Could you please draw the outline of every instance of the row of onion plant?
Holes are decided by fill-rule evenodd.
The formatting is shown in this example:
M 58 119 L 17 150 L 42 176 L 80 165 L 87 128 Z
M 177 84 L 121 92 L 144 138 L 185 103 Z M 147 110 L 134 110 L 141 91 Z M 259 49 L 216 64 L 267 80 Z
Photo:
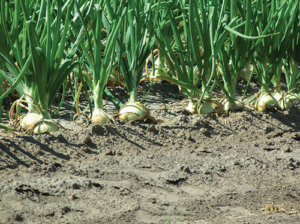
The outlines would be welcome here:
M 188 104 L 186 110 L 191 113 L 195 113 L 206 114 L 215 112 L 219 113 L 222 112 L 222 106 L 216 99 L 212 98 L 211 93 L 215 86 L 220 83 L 217 76 L 217 66 L 221 67 L 225 85 L 219 85 L 222 89 L 227 97 L 235 104 L 235 91 L 236 75 L 229 74 L 229 56 L 224 56 L 224 48 L 230 32 L 224 29 L 230 19 L 226 10 L 225 0 L 221 5 L 218 1 L 198 1 L 178 1 L 179 16 L 174 13 L 175 10 L 171 10 L 169 6 L 165 7 L 166 15 L 160 22 L 156 33 L 159 49 L 166 59 L 166 63 L 168 66 L 167 73 L 160 72 L 162 78 L 170 81 L 179 85 L 182 93 L 188 100 Z M 164 35 L 163 31 L 167 23 L 171 23 L 172 33 L 170 37 Z M 230 20 L 229 24 L 234 24 Z M 220 55 L 220 60 L 216 59 Z M 159 66 L 157 69 L 162 70 Z M 236 34 L 231 35 L 236 37 Z
M 300 1 L 272 1 L 267 3 L 261 0 L 256 2 L 254 7 L 257 11 L 255 19 L 255 25 L 259 33 L 262 33 L 266 26 L 270 32 L 276 33 L 276 34 L 262 40 L 260 45 L 255 50 L 255 65 L 258 79 L 261 86 L 261 92 L 255 104 L 255 108 L 260 111 L 263 111 L 271 107 L 278 106 L 283 109 L 289 107 L 295 100 L 299 100 L 299 98 L 291 97 L 291 95 L 287 95 L 282 91 L 281 86 L 282 69 L 284 58 L 287 59 L 289 54 L 297 54 L 295 47 L 291 44 L 299 44 L 299 15 L 300 11 L 299 7 Z M 291 80 L 287 80 L 289 89 L 291 86 L 296 84 L 296 80 L 292 80 L 293 84 L 292 85 Z M 291 72 L 295 74 L 296 70 Z M 299 88 L 299 86 L 295 86 L 295 88 Z M 273 89 L 271 86 L 273 83 Z
M 6 71 L 0 70 L 1 76 L 11 85 L 9 89 L 0 96 L 0 102 L 14 89 L 18 92 L 21 98 L 13 104 L 11 112 L 15 111 L 17 118 L 20 107 L 27 109 L 27 113 L 21 117 L 21 125 L 25 128 L 36 133 L 50 132 L 58 130 L 58 124 L 51 119 L 50 110 L 56 96 L 66 77 L 73 69 L 76 63 L 73 60 L 73 55 L 68 52 L 65 47 L 68 40 L 68 36 L 70 27 L 70 16 L 74 2 L 70 0 L 63 4 L 63 1 L 55 1 L 53 4 L 50 0 L 32 1 L 15 0 L 17 1 L 1 1 L 1 39 L 3 40 L 1 49 L 0 56 L 6 67 Z
M 157 59 L 152 62 L 154 78 L 166 80 L 178 86 L 179 91 L 187 100 L 186 110 L 191 113 L 207 114 L 242 109 L 243 103 L 237 97 L 236 89 L 240 78 L 246 77 L 248 86 L 252 80 L 257 80 L 261 91 L 253 98 L 255 110 L 263 111 L 273 106 L 285 109 L 299 100 L 300 75 L 299 70 L 299 50 L 300 37 L 299 0 L 239 0 L 235 1 L 217 0 L 153 0 L 139 1 L 131 0 L 111 1 L 99 0 L 89 1 L 77 0 L 59 1 L 41 0 L 36 1 L 22 0 L 0 2 L 0 104 L 15 89 L 21 98 L 12 104 L 10 115 L 15 121 L 20 121 L 22 127 L 35 133 L 49 132 L 58 130 L 59 126 L 52 118 L 52 110 L 57 94 L 62 90 L 65 95 L 67 78 L 76 93 L 74 97 L 78 103 L 81 87 L 76 86 L 79 79 L 84 87 L 87 100 L 92 103 L 90 121 L 94 124 L 104 124 L 110 121 L 110 113 L 104 111 L 103 97 L 105 93 L 119 106 L 123 104 L 118 113 L 121 120 L 139 120 L 150 117 L 149 110 L 141 102 L 137 90 L 142 79 L 147 59 L 156 57 L 152 52 L 158 52 Z M 127 102 L 121 102 L 113 96 L 107 88 L 108 81 L 113 79 L 117 75 L 128 92 Z M 222 102 L 213 92 L 217 86 L 223 94 Z M 68 77 L 72 78 L 70 74 L 75 76 L 76 83 L 72 83 Z M 282 82 L 285 82 L 287 92 L 283 92 Z M 8 83 L 8 88 L 3 88 L 3 82 Z M 63 103 L 63 96 L 59 105 Z
M 216 85 L 221 89 L 224 95 L 223 106 L 223 111 L 241 109 L 243 104 L 236 99 L 236 89 L 238 80 L 243 76 L 248 79 L 248 85 L 252 77 L 254 65 L 255 71 L 255 78 L 259 82 L 261 90 L 255 99 L 254 108 L 259 111 L 264 111 L 271 107 L 277 107 L 284 109 L 299 100 L 299 95 L 283 94 L 280 86 L 282 73 L 281 69 L 284 61 L 286 66 L 285 73 L 287 86 L 290 91 L 299 92 L 299 66 L 296 61 L 299 47 L 299 5 L 291 1 L 254 1 L 250 0 L 242 1 L 226 1 L 222 0 L 208 1 L 200 1 L 196 0 L 188 1 L 177 1 L 177 8 L 173 9 L 169 6 L 164 9 L 165 15 L 157 25 L 156 33 L 160 52 L 166 59 L 166 68 L 162 69 L 161 64 L 157 68 L 162 79 L 166 79 L 180 86 L 181 93 L 190 100 L 187 109 L 191 113 L 197 112 L 202 113 L 220 112 L 221 108 L 220 102 L 212 98 L 210 93 Z M 172 28 L 172 35 L 164 35 L 166 24 L 170 24 Z M 276 91 L 272 91 L 271 83 Z
M 84 7 L 82 7 L 76 2 L 76 9 L 78 13 L 78 17 L 79 23 L 74 23 L 73 28 L 74 34 L 79 33 L 79 55 L 84 58 L 81 62 L 83 63 L 89 73 L 92 74 L 91 79 L 87 76 L 84 79 L 92 93 L 93 103 L 94 101 L 94 107 L 91 119 L 92 123 L 101 125 L 106 123 L 111 119 L 103 109 L 103 95 L 113 67 L 115 65 L 117 36 L 120 36 L 120 28 L 123 22 L 127 8 L 124 3 L 111 5 L 108 1 L 92 1 Z M 88 10 L 83 13 L 86 8 Z

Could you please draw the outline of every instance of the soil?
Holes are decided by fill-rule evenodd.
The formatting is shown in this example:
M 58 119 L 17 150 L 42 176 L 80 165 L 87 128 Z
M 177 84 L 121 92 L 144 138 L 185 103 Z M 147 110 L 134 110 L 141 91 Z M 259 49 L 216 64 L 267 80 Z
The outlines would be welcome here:
M 189 115 L 184 113 L 179 103 L 182 98 L 175 87 L 162 83 L 155 84 L 145 102 L 156 119 L 163 119 L 164 123 L 156 123 L 152 121 L 122 122 L 117 119 L 111 124 L 103 126 L 85 126 L 78 122 L 69 121 L 70 109 L 65 105 L 58 120 L 63 127 L 56 133 L 37 135 L 19 135 L 7 132 L 0 132 L 0 223 L 173 223 L 265 223 L 300 223 L 300 180 L 299 176 L 300 156 L 300 107 L 296 106 L 284 112 L 276 110 L 265 113 L 259 113 L 248 109 L 220 116 L 209 116 Z M 115 89 L 114 94 L 124 96 L 124 90 Z M 112 106 L 108 103 L 106 107 L 107 111 Z

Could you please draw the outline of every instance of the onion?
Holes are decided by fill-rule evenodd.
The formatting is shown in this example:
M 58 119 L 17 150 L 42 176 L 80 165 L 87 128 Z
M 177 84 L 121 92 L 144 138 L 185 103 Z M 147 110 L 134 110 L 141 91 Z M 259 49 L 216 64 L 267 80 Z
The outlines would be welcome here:
M 95 109 L 93 112 L 92 116 L 91 123 L 94 124 L 102 125 L 108 123 L 110 120 L 109 116 L 101 109 Z
M 277 106 L 281 109 L 283 110 L 287 108 L 288 105 L 286 104 L 285 99 L 284 93 L 281 91 L 275 91 L 274 95 L 273 93 L 272 95 L 277 102 Z
M 164 58 L 159 55 L 155 60 L 154 64 L 155 68 L 155 71 L 153 76 L 151 72 L 150 76 L 151 78 L 156 79 L 162 76 L 168 76 L 167 71 L 167 66 L 165 62 L 164 63 Z
M 186 111 L 192 114 L 194 114 L 196 113 L 204 115 L 205 114 L 218 113 L 218 114 L 222 112 L 222 105 L 217 101 L 213 99 L 203 99 L 199 106 L 198 111 L 197 108 L 197 100 L 195 99 L 189 99 L 189 103 L 188 104 L 185 108 Z
M 33 130 L 34 135 L 35 134 L 39 134 L 49 132 L 54 132 L 59 130 L 59 128 L 57 124 L 54 120 L 50 119 L 43 119 L 45 120 L 38 121 L 35 126 Z
M 222 106 L 218 101 L 211 99 L 207 100 L 203 100 L 203 102 L 201 103 L 197 112 L 199 113 L 197 114 L 207 114 L 216 113 L 220 114 L 222 111 Z
M 296 104 L 300 103 L 300 95 L 295 93 L 289 93 L 291 94 L 287 94 L 285 97 L 285 100 L 287 103 Z
M 40 114 L 36 113 L 28 113 L 22 118 L 21 123 L 21 127 L 25 129 L 32 129 L 32 132 L 35 134 L 39 134 L 49 132 L 54 132 L 59 130 L 59 128 L 57 124 L 54 120 L 46 118 L 42 118 L 44 117 Z
M 226 112 L 231 111 L 241 110 L 243 108 L 243 104 L 241 102 L 237 101 L 233 101 L 226 99 L 222 102 L 223 106 L 223 110 Z
M 264 93 L 258 98 L 255 104 L 255 109 L 258 111 L 263 112 L 267 110 L 268 109 L 276 107 L 278 104 L 277 105 L 277 101 L 271 94 L 267 93 Z
M 146 118 L 149 114 L 149 112 L 147 108 L 142 104 L 139 102 L 134 102 L 132 103 L 127 103 L 121 108 L 119 112 L 119 116 L 121 120 L 129 121 L 133 121 L 142 119 Z
M 294 93 L 291 93 L 287 94 L 281 97 L 278 102 L 279 106 L 282 110 L 290 108 L 292 105 L 297 104 L 300 102 L 300 98 L 299 95 L 298 95 Z
M 196 108 L 197 106 L 197 102 L 193 99 L 189 99 L 189 102 L 187 106 L 185 107 L 185 111 L 186 111 L 191 114 L 195 114 L 197 112 Z
M 252 72 L 253 72 L 253 68 L 254 69 L 252 64 L 247 64 L 249 65 L 245 65 L 240 72 L 239 76 L 240 78 L 245 80 L 248 81 Z
M 26 129 L 32 126 L 36 123 L 42 119 L 42 115 L 37 113 L 29 113 L 27 114 L 22 118 L 21 123 L 21 127 L 25 129 Z

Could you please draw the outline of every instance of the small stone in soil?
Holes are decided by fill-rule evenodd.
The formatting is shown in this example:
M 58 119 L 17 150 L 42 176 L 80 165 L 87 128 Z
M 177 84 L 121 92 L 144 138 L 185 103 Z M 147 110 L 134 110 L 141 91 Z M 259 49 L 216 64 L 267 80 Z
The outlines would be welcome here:
M 66 206 L 62 208 L 62 214 L 66 214 L 70 212 L 72 210 L 68 207 Z
M 237 161 L 236 160 L 233 164 L 233 165 L 238 166 L 240 166 L 240 163 Z
M 226 172 L 227 169 L 224 167 L 220 167 L 219 171 L 222 172 Z
M 210 170 L 207 170 L 203 173 L 207 175 L 211 174 L 211 171 Z
M 23 217 L 21 215 L 17 214 L 15 218 L 16 221 L 20 222 L 24 221 Z
M 55 212 L 53 211 L 45 215 L 47 218 L 47 216 L 51 216 L 51 217 L 55 216 Z
M 58 141 L 61 143 L 67 143 L 67 141 L 62 134 L 59 134 L 57 137 Z
M 201 133 L 206 136 L 209 136 L 210 134 L 207 128 L 200 128 L 199 132 L 200 130 L 200 134 Z
M 275 150 L 275 148 L 270 146 L 271 147 L 263 147 L 263 150 L 267 151 L 271 151 Z
M 88 148 L 88 147 L 84 147 L 83 150 L 83 152 L 89 154 L 93 152 Z
M 156 125 L 151 125 L 147 128 L 147 132 L 153 132 L 151 133 L 157 134 L 158 132 L 158 131 L 155 126 Z
M 290 146 L 284 146 L 283 148 L 283 152 L 288 153 L 292 152 L 292 149 L 291 151 Z
M 63 166 L 59 163 L 55 163 L 51 165 L 48 169 L 49 172 L 56 172 L 57 170 L 58 169 L 62 167 Z
M 182 165 L 181 170 L 189 174 L 193 174 L 192 173 L 189 167 L 187 166 L 183 166 Z
M 76 183 L 75 182 L 72 186 L 73 189 L 80 189 L 80 185 Z
M 38 150 L 37 153 L 39 155 L 44 155 L 45 154 L 42 150 Z
M 157 203 L 157 199 L 155 198 L 150 198 L 147 200 L 153 204 L 156 204 Z
M 265 134 L 268 134 L 274 131 L 275 129 L 272 127 L 267 126 L 266 128 L 265 126 Z
M 189 136 L 188 135 L 187 140 L 191 142 L 196 143 L 195 139 L 193 137 Z
M 111 156 L 115 156 L 116 154 L 116 152 L 112 150 L 110 150 L 106 152 L 105 155 Z
M 74 192 L 70 197 L 70 200 L 74 200 L 78 199 L 78 198 Z

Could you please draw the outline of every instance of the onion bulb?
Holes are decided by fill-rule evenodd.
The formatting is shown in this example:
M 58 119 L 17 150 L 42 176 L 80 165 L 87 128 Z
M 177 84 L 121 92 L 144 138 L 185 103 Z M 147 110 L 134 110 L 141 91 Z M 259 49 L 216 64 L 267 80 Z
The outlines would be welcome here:
M 268 109 L 276 107 L 278 104 L 277 105 L 277 100 L 272 95 L 268 93 L 265 93 L 261 95 L 260 96 L 257 100 L 255 104 L 255 109 L 258 111 L 263 112 L 267 110 Z
M 252 64 L 247 64 L 249 65 L 245 65 L 242 69 L 239 74 L 239 78 L 243 79 L 247 81 L 249 80 L 250 76 L 253 71 L 254 68 Z
M 162 76 L 166 76 L 167 74 L 167 68 L 166 70 L 167 66 L 165 62 L 164 64 L 164 58 L 159 55 L 155 60 L 154 65 L 155 67 L 155 71 L 153 75 L 151 74 L 150 73 L 150 78 L 155 79 L 156 79 Z
M 274 93 L 273 96 L 277 101 L 280 108 L 280 109 L 284 110 L 289 108 L 294 104 L 296 104 L 300 102 L 300 99 L 298 95 L 294 93 L 284 94 L 284 92 L 280 91 L 279 93 L 278 91 Z
M 295 93 L 290 93 L 285 96 L 285 100 L 288 105 L 291 104 L 291 105 L 300 103 L 300 95 Z
M 36 123 L 40 120 L 42 119 L 42 115 L 37 113 L 30 113 L 26 114 L 22 119 L 21 122 L 21 127 L 24 128 L 28 128 L 35 124 Z
M 241 110 L 243 108 L 243 104 L 241 102 L 237 101 L 233 101 L 226 99 L 222 102 L 223 106 L 223 110 L 226 112 L 231 111 Z
M 28 113 L 22 118 L 21 123 L 21 127 L 25 129 L 32 129 L 31 131 L 35 134 L 39 134 L 49 132 L 54 132 L 59 130 L 58 124 L 53 120 L 52 119 L 44 118 L 43 117 L 41 114 L 35 113 Z
M 139 102 L 134 102 L 130 103 L 127 103 L 121 108 L 119 112 L 119 116 L 121 120 L 130 121 L 134 121 L 146 118 L 149 114 L 149 112 L 147 108 L 142 104 Z
M 197 105 L 197 101 L 193 99 L 189 99 L 189 103 L 188 104 L 185 108 L 185 112 L 186 111 L 191 114 L 195 114 L 197 111 L 196 109 Z
M 283 110 L 287 108 L 288 105 L 286 104 L 285 99 L 284 93 L 281 91 L 275 91 L 274 95 L 273 93 L 272 95 L 277 102 L 277 106 L 281 109 Z
M 189 99 L 189 102 L 185 109 L 188 113 L 194 114 L 196 113 L 204 115 L 205 114 L 218 113 L 218 114 L 222 112 L 222 105 L 217 101 L 213 99 L 203 99 L 199 106 L 198 110 L 197 111 L 197 106 L 198 100 L 196 99 Z
M 109 116 L 101 109 L 95 109 L 92 114 L 91 123 L 93 124 L 102 125 L 108 123 L 110 120 Z
M 206 99 L 208 100 L 203 100 L 201 104 L 200 104 L 197 112 L 199 113 L 197 114 L 207 114 L 216 113 L 220 114 L 222 111 L 222 105 L 218 102 L 216 100 L 210 99 Z

